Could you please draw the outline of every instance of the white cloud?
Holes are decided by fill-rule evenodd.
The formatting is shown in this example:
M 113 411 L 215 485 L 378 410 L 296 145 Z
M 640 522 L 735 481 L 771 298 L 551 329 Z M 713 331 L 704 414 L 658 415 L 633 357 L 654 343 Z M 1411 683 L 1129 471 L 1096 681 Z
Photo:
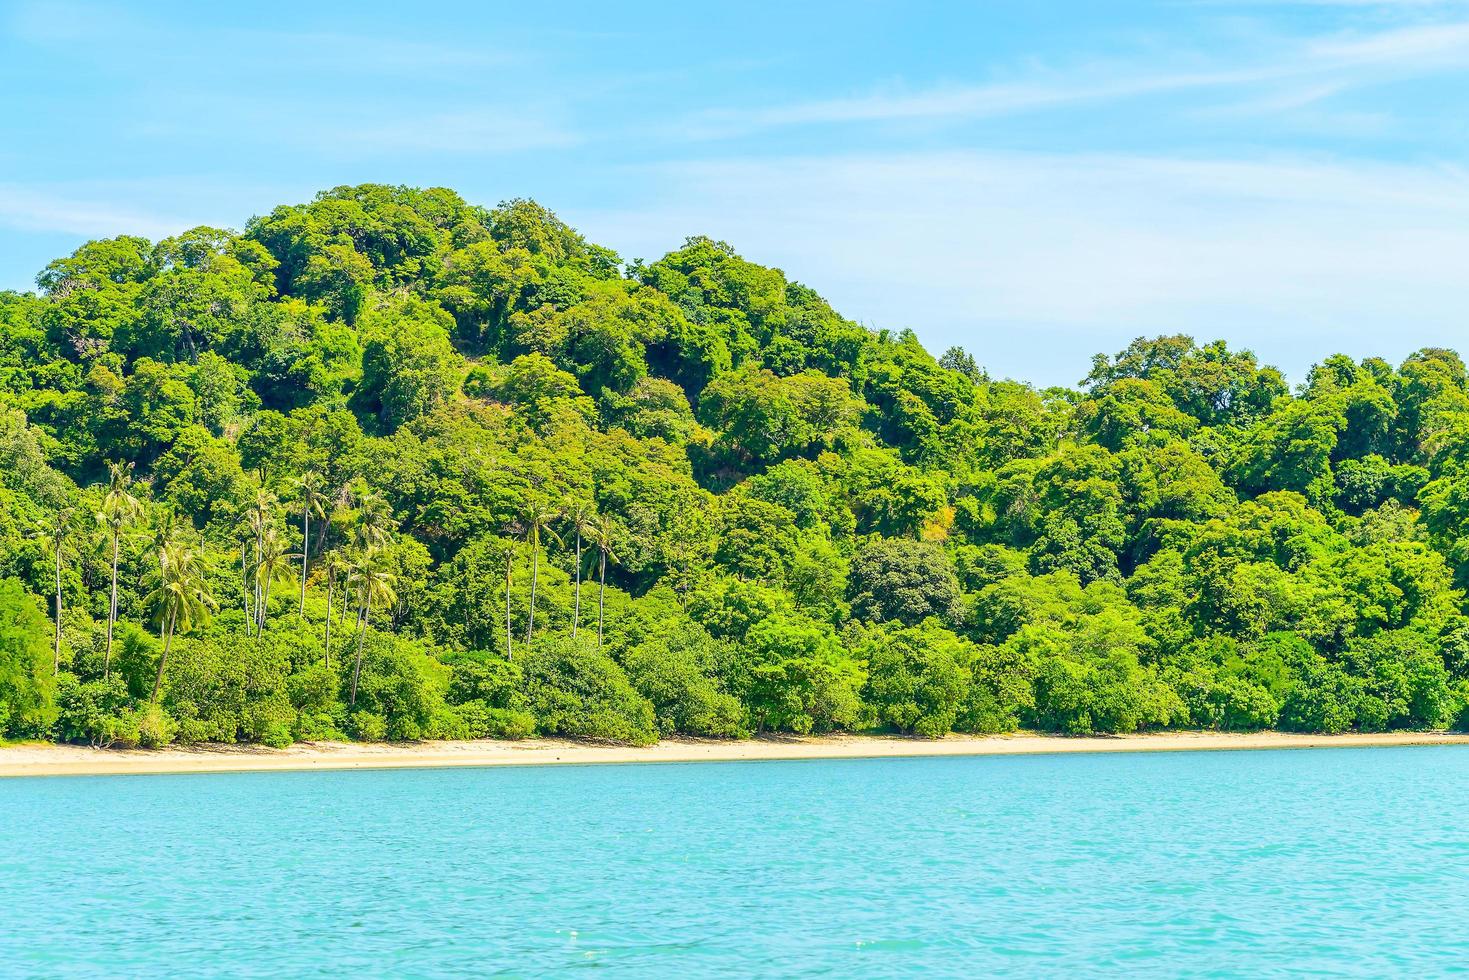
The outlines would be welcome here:
M 1469 20 L 1401 26 L 1369 33 L 1344 33 L 1301 39 L 1279 39 L 1262 55 L 1233 62 L 1198 59 L 1192 66 L 1161 65 L 1142 70 L 1095 63 L 1037 74 L 1025 79 L 973 85 L 954 85 L 910 91 L 890 91 L 764 107 L 708 110 L 683 123 L 682 132 L 691 138 L 716 139 L 780 127 L 943 119 L 976 119 L 1180 92 L 1285 87 L 1283 91 L 1239 104 L 1240 110 L 1253 105 L 1263 111 L 1276 111 L 1282 103 L 1293 107 L 1322 99 L 1346 89 L 1390 78 L 1424 76 L 1448 70 L 1469 69 Z
M 1095 155 L 1055 156 L 948 153 L 943 154 L 696 163 L 668 166 L 640 178 L 656 189 L 638 210 L 570 214 L 592 238 L 653 258 L 696 231 L 727 239 L 752 260 L 776 265 L 822 292 L 843 312 L 878 327 L 914 327 L 933 348 L 961 342 L 997 372 L 1049 383 L 1076 381 L 1094 351 L 1113 351 L 1138 334 L 1184 331 L 1249 346 L 1298 377 L 1308 364 L 1335 350 L 1398 357 L 1425 343 L 1456 344 L 1469 300 L 1463 257 L 1469 254 L 1469 176 L 1450 168 L 1347 164 L 1313 161 L 1248 162 Z

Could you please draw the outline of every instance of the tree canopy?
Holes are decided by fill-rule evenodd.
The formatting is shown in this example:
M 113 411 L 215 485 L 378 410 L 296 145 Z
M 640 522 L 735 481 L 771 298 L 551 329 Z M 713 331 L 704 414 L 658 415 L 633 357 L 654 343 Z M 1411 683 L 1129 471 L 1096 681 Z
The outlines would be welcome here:
M 1400 364 L 1327 355 L 1295 390 L 1251 353 L 1181 335 L 1142 339 L 1095 362 L 1075 389 L 1040 389 L 985 373 L 982 348 L 931 355 L 911 332 L 873 331 L 842 316 L 812 289 L 701 236 L 656 261 L 624 261 L 528 199 L 485 209 L 444 188 L 340 187 L 251 220 L 241 232 L 201 227 L 155 243 L 133 235 L 88 243 L 39 272 L 36 292 L 0 294 L 0 735 L 114 744 L 556 735 L 639 742 L 679 733 L 719 737 L 877 728 L 926 736 L 1032 728 L 1072 733 L 1178 727 L 1330 731 L 1445 727 L 1469 721 L 1469 376 L 1456 353 L 1427 348 Z

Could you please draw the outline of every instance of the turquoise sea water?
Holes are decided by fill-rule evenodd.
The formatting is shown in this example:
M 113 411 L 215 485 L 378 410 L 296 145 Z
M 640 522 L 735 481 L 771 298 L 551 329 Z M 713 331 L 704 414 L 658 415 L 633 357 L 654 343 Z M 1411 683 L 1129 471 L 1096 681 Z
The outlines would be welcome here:
M 0 780 L 0 970 L 9 975 L 538 975 L 564 968 L 598 967 L 633 976 L 1003 974 L 1054 976 L 1100 973 L 1155 975 L 1441 974 L 1469 966 L 1469 749 L 1437 747 L 1292 751 Z

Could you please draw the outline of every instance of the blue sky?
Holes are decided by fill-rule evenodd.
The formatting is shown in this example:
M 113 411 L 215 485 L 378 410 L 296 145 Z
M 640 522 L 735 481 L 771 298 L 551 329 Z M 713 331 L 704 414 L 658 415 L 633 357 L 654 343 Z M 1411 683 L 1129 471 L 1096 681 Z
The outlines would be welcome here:
M 1116 352 L 1135 336 L 1177 331 L 1248 347 L 1296 378 L 1331 351 L 1399 359 L 1419 346 L 1464 344 L 1469 291 L 1469 0 L 1029 0 L 1022 2 L 662 3 L 0 3 L 0 288 L 28 288 L 42 265 L 88 238 L 128 232 L 158 237 L 200 222 L 238 228 L 252 215 L 338 184 L 371 181 L 452 187 L 479 204 L 531 195 L 624 257 L 657 257 L 691 234 L 710 234 L 818 289 L 846 314 L 875 327 L 912 327 L 934 350 L 961 343 L 994 373 L 1043 383 L 1076 383 L 1096 351 Z

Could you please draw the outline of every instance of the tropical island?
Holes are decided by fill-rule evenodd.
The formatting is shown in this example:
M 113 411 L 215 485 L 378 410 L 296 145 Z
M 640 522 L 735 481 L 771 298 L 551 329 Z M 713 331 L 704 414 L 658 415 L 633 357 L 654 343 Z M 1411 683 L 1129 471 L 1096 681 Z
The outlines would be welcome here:
M 1191 730 L 1327 733 L 1457 729 L 1469 723 L 1469 375 L 1453 351 L 1424 349 L 1400 364 L 1326 356 L 1295 390 L 1251 353 L 1178 335 L 1138 340 L 1067 390 L 992 378 L 961 348 L 933 357 L 910 331 L 871 330 L 840 315 L 811 289 L 701 237 L 654 262 L 624 261 L 527 199 L 474 207 L 449 190 L 367 185 L 334 189 L 250 221 L 241 233 L 203 227 L 157 242 L 127 236 L 88 243 L 40 272 L 35 293 L 0 292 L 0 737 L 122 747 L 199 743 L 565 738 L 648 745 L 668 736 L 727 739 L 777 733 L 1126 733 Z

